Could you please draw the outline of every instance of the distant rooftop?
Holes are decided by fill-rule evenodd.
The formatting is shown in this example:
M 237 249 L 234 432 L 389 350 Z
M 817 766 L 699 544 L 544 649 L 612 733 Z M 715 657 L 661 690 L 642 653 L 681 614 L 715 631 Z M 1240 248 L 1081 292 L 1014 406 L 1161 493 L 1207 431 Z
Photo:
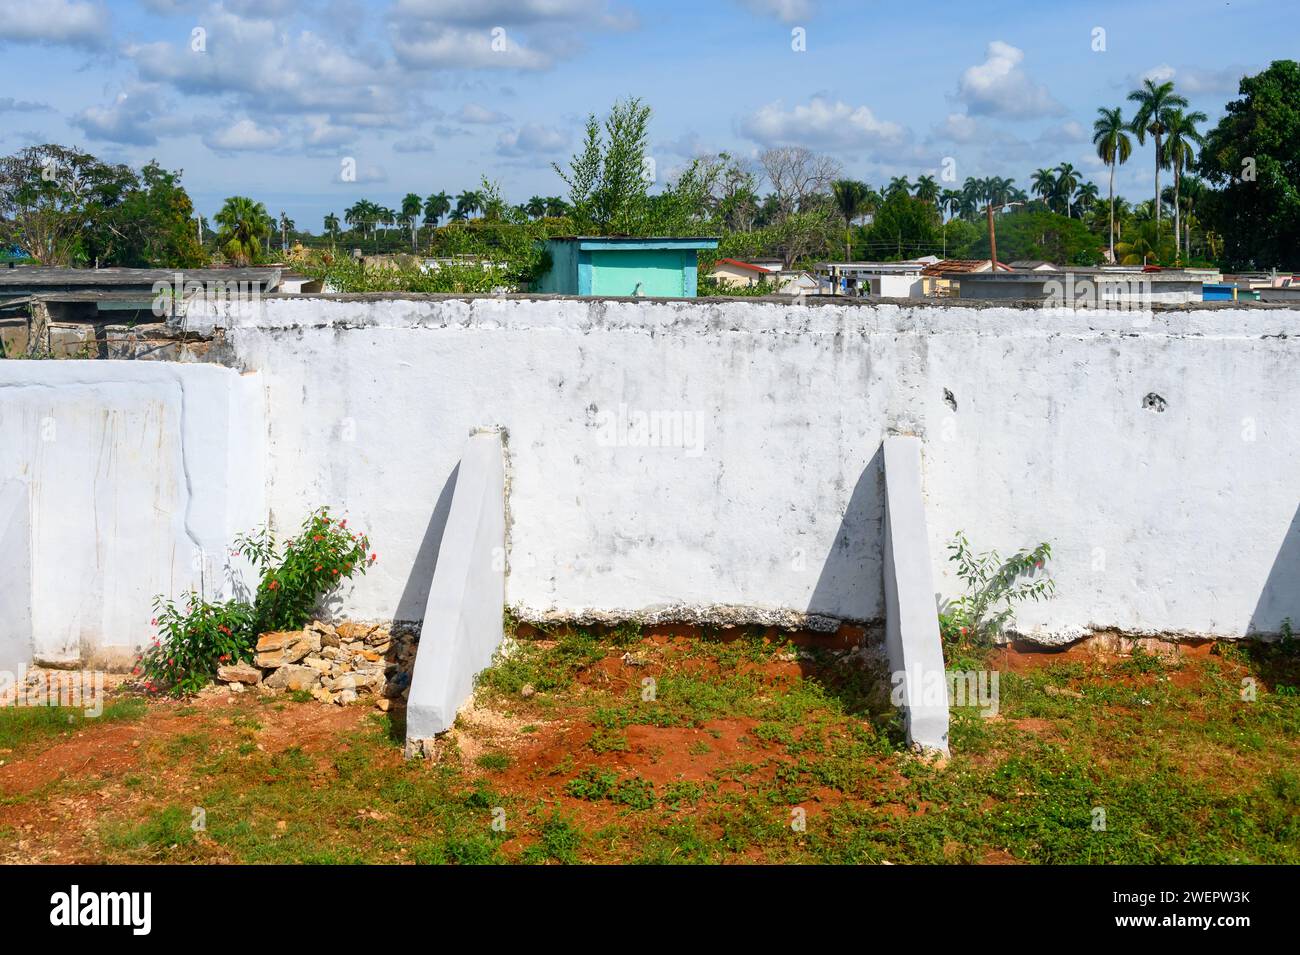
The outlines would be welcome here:
M 279 268 L 175 269 L 138 269 L 120 268 L 86 269 L 30 266 L 19 266 L 12 268 L 0 268 L 0 294 L 38 294 L 43 292 L 109 289 L 129 290 L 150 289 L 157 283 L 195 282 L 205 285 L 220 283 L 245 283 L 265 291 L 272 291 L 280 284 L 282 273 Z

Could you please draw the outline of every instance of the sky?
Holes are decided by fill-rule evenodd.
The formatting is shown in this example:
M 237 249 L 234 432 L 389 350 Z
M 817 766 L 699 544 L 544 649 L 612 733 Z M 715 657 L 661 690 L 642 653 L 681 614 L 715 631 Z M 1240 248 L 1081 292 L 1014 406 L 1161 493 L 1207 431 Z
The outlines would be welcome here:
M 0 0 L 0 53 L 6 66 L 0 96 L 0 153 L 47 141 L 79 147 L 106 160 L 179 169 L 198 210 L 210 218 L 229 194 L 249 195 L 312 231 L 362 197 L 396 208 L 404 194 L 458 193 L 489 177 L 512 203 L 567 191 L 550 164 L 574 153 L 588 112 L 603 115 L 617 98 L 639 96 L 653 108 L 649 150 L 660 186 L 697 155 L 726 151 L 749 162 L 767 146 L 800 145 L 836 157 L 849 175 L 879 188 L 896 175 L 975 176 L 1012 176 L 1026 190 L 1033 169 L 1070 161 L 1106 191 L 1108 175 L 1089 141 L 1098 106 L 1120 106 L 1145 76 L 1170 80 L 1213 124 L 1236 93 L 1239 78 L 1297 54 L 1291 5 L 1261 0 L 1101 2 L 888 3 L 878 0 L 217 0 Z M 1117 174 L 1116 191 L 1138 200 L 1152 193 L 1153 155 L 1149 140 Z

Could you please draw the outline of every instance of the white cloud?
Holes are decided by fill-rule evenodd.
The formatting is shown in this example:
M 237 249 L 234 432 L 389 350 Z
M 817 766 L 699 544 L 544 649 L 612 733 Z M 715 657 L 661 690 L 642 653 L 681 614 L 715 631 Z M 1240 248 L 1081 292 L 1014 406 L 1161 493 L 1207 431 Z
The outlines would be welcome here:
M 829 149 L 892 146 L 901 144 L 906 138 L 906 129 L 895 122 L 878 120 L 868 106 L 852 106 L 841 101 L 832 102 L 817 95 L 806 105 L 800 104 L 787 111 L 780 100 L 767 104 L 740 121 L 739 128 L 745 136 L 765 146 L 796 145 Z
M 435 141 L 429 137 L 416 135 L 402 140 L 395 141 L 392 146 L 393 151 L 397 153 L 431 153 L 435 151 Z
M 0 97 L 0 112 L 41 112 L 50 111 L 51 107 L 47 104 L 33 101 L 17 100 L 12 97 Z
M 6 41 L 61 44 L 87 48 L 99 48 L 105 46 L 110 36 L 109 16 L 106 7 L 97 2 L 80 2 L 76 0 L 0 0 L 0 45 Z
M 509 117 L 499 112 L 495 111 L 476 103 L 466 103 L 454 117 L 459 122 L 471 124 L 482 124 L 486 125 L 500 123 L 508 121 Z
M 514 25 L 568 23 L 591 24 L 601 27 L 624 29 L 635 23 L 635 15 L 629 11 L 613 9 L 606 0 L 478 0 L 470 4 L 463 0 L 397 0 L 393 7 L 392 17 L 406 21 L 436 21 L 441 23 L 478 26 L 504 25 L 508 29 Z
M 420 68 L 443 69 L 451 68 L 539 70 L 549 68 L 553 62 L 552 56 L 537 50 L 526 48 L 507 34 L 503 37 L 495 37 L 486 30 L 471 30 L 433 24 L 425 25 L 408 24 L 396 26 L 391 37 L 394 51 L 405 65 Z
M 110 105 L 89 107 L 71 119 L 71 123 L 80 128 L 88 138 L 130 145 L 154 145 L 160 133 L 173 133 L 186 131 L 190 124 L 170 109 L 157 88 L 141 86 L 118 94 Z
M 1168 64 L 1162 64 L 1149 70 L 1137 77 L 1138 81 L 1149 79 L 1157 83 L 1174 80 L 1177 92 L 1187 95 L 1234 95 L 1238 93 L 1240 80 L 1250 72 L 1250 68 L 1235 66 L 1219 69 L 1175 68 Z
M 975 120 L 965 113 L 950 113 L 941 124 L 936 127 L 934 131 L 935 138 L 963 144 L 973 142 L 977 139 L 980 131 L 979 125 Z
M 785 23 L 790 24 L 807 21 L 814 15 L 814 3 L 810 0 L 738 0 L 742 5 L 752 11 L 761 15 L 773 16 Z
M 1045 86 L 1034 82 L 1021 67 L 1024 57 L 1023 51 L 1000 40 L 995 40 L 988 45 L 984 62 L 966 69 L 959 80 L 957 99 L 966 104 L 968 112 L 973 115 L 990 115 L 1011 118 L 1030 118 L 1062 114 L 1064 108 L 1055 101 Z
M 273 149 L 281 143 L 283 136 L 278 130 L 262 127 L 250 119 L 244 118 L 230 125 L 210 130 L 202 139 L 209 148 L 219 152 L 262 151 Z
M 570 140 L 568 132 L 540 124 L 527 124 L 515 131 L 503 132 L 498 139 L 496 150 L 499 155 L 516 157 L 560 152 L 568 146 Z
M 235 97 L 244 112 L 269 117 L 296 111 L 320 112 L 341 123 L 343 114 L 384 115 L 388 126 L 401 125 L 409 99 L 400 74 L 391 63 L 369 61 L 308 30 L 290 32 L 274 21 L 241 17 L 217 5 L 202 18 L 207 37 L 206 52 L 191 51 L 188 41 L 129 44 L 124 50 L 145 80 L 169 84 L 183 93 Z

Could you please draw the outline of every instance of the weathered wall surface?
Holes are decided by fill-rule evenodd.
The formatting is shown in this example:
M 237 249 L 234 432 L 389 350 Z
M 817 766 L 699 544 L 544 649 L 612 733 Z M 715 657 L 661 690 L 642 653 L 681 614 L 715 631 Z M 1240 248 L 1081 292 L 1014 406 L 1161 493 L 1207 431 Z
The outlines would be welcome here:
M 263 476 L 265 414 L 257 378 L 212 365 L 100 361 L 2 361 L 0 365 L 0 483 L 24 487 L 29 503 L 31 562 L 31 622 L 36 660 L 49 662 L 94 661 L 117 663 L 153 636 L 151 603 L 155 594 L 179 595 L 192 587 L 213 596 L 228 592 L 227 565 L 232 534 L 264 520 Z
M 880 440 L 893 430 L 923 436 L 931 552 L 937 584 L 948 597 L 959 591 L 943 547 L 959 528 L 978 546 L 1007 549 L 1052 540 L 1059 596 L 1019 612 L 1020 628 L 1050 640 L 1095 627 L 1235 635 L 1300 618 L 1300 418 L 1294 372 L 1300 357 L 1300 312 L 1234 308 L 1063 316 L 1002 307 L 582 301 L 498 299 L 345 299 L 271 299 L 227 324 L 237 362 L 264 375 L 268 410 L 268 500 L 276 523 L 293 526 L 314 503 L 342 505 L 375 539 L 381 561 L 346 597 L 344 609 L 355 616 L 418 618 L 425 603 L 456 460 L 471 429 L 498 425 L 509 432 L 511 541 L 507 599 L 530 615 L 616 616 L 671 608 L 674 616 L 731 619 L 734 605 L 749 619 L 792 620 L 803 613 L 872 620 L 882 617 Z
M 497 426 L 508 432 L 508 602 L 526 614 L 612 619 L 648 613 L 689 620 L 803 622 L 806 615 L 877 621 L 883 617 L 881 439 L 894 432 L 924 439 L 926 510 L 935 583 L 945 597 L 960 592 L 943 547 L 960 528 L 976 546 L 1012 549 L 1050 539 L 1058 597 L 1019 610 L 1018 627 L 1043 639 L 1071 638 L 1090 628 L 1233 635 L 1300 620 L 1300 310 L 1279 307 L 1183 309 L 1144 315 L 1050 315 L 1023 308 L 872 304 L 338 297 L 326 299 L 267 298 L 244 315 L 228 316 L 224 355 L 238 369 L 193 363 L 94 361 L 0 361 L 0 482 L 18 480 L 30 495 L 32 620 L 38 658 L 61 660 L 145 643 L 154 593 L 223 592 L 232 536 L 270 519 L 281 532 L 293 530 L 313 505 L 334 504 L 372 535 L 380 561 L 333 608 L 354 618 L 418 620 L 424 613 L 460 455 L 472 429 Z

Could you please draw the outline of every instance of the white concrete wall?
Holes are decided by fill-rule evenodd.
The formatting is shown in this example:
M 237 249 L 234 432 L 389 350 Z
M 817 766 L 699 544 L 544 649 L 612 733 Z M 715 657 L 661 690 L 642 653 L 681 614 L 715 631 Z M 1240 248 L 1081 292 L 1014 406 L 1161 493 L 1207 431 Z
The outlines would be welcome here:
M 381 562 L 347 594 L 342 610 L 356 616 L 416 619 L 423 612 L 455 464 L 468 431 L 487 424 L 507 428 L 512 455 L 509 602 L 532 615 L 618 616 L 662 609 L 685 618 L 791 620 L 806 612 L 872 620 L 883 618 L 880 441 L 893 428 L 925 439 L 927 509 L 936 584 L 948 596 L 958 592 L 943 547 L 959 528 L 977 545 L 1009 549 L 1052 540 L 1058 597 L 1020 612 L 1020 626 L 1046 640 L 1092 627 L 1234 635 L 1300 618 L 1300 400 L 1292 384 L 1300 354 L 1300 311 L 1238 309 L 1062 316 L 1003 307 L 717 304 L 492 299 L 380 300 L 269 299 L 233 323 L 228 338 L 244 367 L 263 372 L 268 393 L 268 500 L 276 521 L 291 526 L 315 503 L 343 506 L 374 539 Z M 676 431 L 653 447 L 636 444 L 637 415 L 663 415 Z M 1164 398 L 1164 412 L 1143 407 L 1148 392 Z
M 227 592 L 226 568 L 233 534 L 265 522 L 263 438 L 266 418 L 256 377 L 210 365 L 109 361 L 4 361 L 0 365 L 0 481 L 18 482 L 29 494 L 32 612 L 35 657 L 38 661 L 67 662 L 79 659 L 118 663 L 152 638 L 152 599 L 158 593 L 176 596 L 193 587 L 215 597 Z
M 27 486 L 18 480 L 0 481 L 0 696 L 3 696 L 7 674 L 14 678 L 32 662 L 33 646 L 31 603 L 32 594 L 30 514 Z

